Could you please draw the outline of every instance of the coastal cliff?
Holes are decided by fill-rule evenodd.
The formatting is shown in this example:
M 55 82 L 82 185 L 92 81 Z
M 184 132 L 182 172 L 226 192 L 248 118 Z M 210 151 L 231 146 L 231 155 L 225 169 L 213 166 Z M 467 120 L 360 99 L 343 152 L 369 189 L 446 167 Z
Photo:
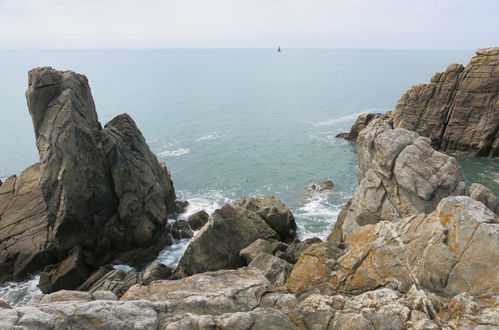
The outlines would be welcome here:
M 103 128 L 99 124 L 86 78 L 79 74 L 42 68 L 30 72 L 30 87 L 27 94 L 40 152 L 40 162 L 28 168 L 18 177 L 13 176 L 0 185 L 0 238 L 5 255 L 0 269 L 7 278 L 45 268 L 39 283 L 46 293 L 34 296 L 26 306 L 12 307 L 0 301 L 0 328 L 53 329 L 81 328 L 86 329 L 383 329 L 494 329 L 499 327 L 499 282 L 497 277 L 499 254 L 499 206 L 496 198 L 484 185 L 472 184 L 467 191 L 461 169 L 455 158 L 433 149 L 434 140 L 415 131 L 393 126 L 393 114 L 366 116 L 358 120 L 356 135 L 359 186 L 340 214 L 328 239 L 311 238 L 299 241 L 294 216 L 282 201 L 272 196 L 247 197 L 221 207 L 210 214 L 198 212 L 186 221 L 166 225 L 166 218 L 178 211 L 173 187 L 166 166 L 157 162 L 131 118 L 126 115 L 119 115 Z M 150 255 L 166 244 L 167 228 L 178 235 L 195 233 L 176 269 L 156 264 L 126 273 L 109 267 L 110 262 L 118 259 L 130 264 L 146 264 Z M 65 287 L 76 288 L 80 291 L 59 290 Z
M 416 132 L 422 136 L 430 138 L 432 146 L 439 150 L 457 155 L 468 156 L 488 156 L 495 157 L 499 156 L 499 47 L 483 49 L 478 49 L 475 56 L 470 60 L 466 67 L 460 64 L 452 64 L 443 72 L 435 73 L 428 84 L 420 84 L 411 87 L 401 96 L 394 108 L 387 116 L 394 128 L 402 128 Z M 350 139 L 355 139 L 359 131 L 369 123 L 375 116 L 373 114 L 360 116 L 350 133 L 341 135 Z

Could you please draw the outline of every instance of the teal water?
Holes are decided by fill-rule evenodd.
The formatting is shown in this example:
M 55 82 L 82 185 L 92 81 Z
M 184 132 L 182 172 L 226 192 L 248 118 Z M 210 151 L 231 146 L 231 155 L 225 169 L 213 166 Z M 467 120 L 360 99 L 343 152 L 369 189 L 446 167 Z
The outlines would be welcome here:
M 356 163 L 355 148 L 351 143 L 333 138 L 337 133 L 348 129 L 358 114 L 367 111 L 383 112 L 391 109 L 401 94 L 411 85 L 428 81 L 434 72 L 444 70 L 450 62 L 467 63 L 473 51 L 343 50 L 285 50 L 281 53 L 262 49 L 254 50 L 50 50 L 0 51 L 0 131 L 3 137 L 0 141 L 0 178 L 19 172 L 37 160 L 33 131 L 24 96 L 27 85 L 27 71 L 32 67 L 49 65 L 59 69 L 69 69 L 86 74 L 90 81 L 100 120 L 104 124 L 118 114 L 125 112 L 133 117 L 159 159 L 167 163 L 179 196 L 191 201 L 191 211 L 201 208 L 210 209 L 243 196 L 262 194 L 272 194 L 284 200 L 298 218 L 302 237 L 327 234 L 345 200 L 352 195 L 356 185 L 355 169 Z M 497 161 L 463 161 L 471 179 L 486 183 L 498 193 Z M 327 179 L 334 180 L 335 188 L 332 194 L 308 194 L 306 189 L 310 184 Z

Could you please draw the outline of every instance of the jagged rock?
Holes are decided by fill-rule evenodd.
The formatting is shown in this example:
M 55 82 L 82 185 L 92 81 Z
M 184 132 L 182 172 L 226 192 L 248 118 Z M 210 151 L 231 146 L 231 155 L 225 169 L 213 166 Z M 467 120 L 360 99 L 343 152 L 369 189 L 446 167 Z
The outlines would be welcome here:
M 256 268 L 262 271 L 262 272 L 271 283 L 278 287 L 283 286 L 286 282 L 292 269 L 292 265 L 284 260 L 273 255 L 269 253 L 261 253 L 252 259 L 252 260 L 247 267 Z
M 309 238 L 302 241 L 296 239 L 285 249 L 284 253 L 280 254 L 280 257 L 289 262 L 293 264 L 297 261 L 301 254 L 310 246 L 317 243 L 321 243 L 323 241 L 316 237 Z
M 249 264 L 259 255 L 263 253 L 270 254 L 272 254 L 273 251 L 272 244 L 268 241 L 262 239 L 258 239 L 252 243 L 251 244 L 240 251 L 240 256 L 244 258 L 245 259 L 247 264 Z
M 325 180 L 327 181 L 323 181 L 317 184 L 312 184 L 309 188 L 309 190 L 314 191 L 322 192 L 323 191 L 332 190 L 334 186 L 334 183 L 330 180 Z
M 288 280 L 287 287 L 292 292 L 303 292 L 321 286 L 332 291 L 354 293 L 370 291 L 382 286 L 388 286 L 405 293 L 414 285 L 445 296 L 452 296 L 465 292 L 476 297 L 489 297 L 499 292 L 499 277 L 492 275 L 497 272 L 497 264 L 491 264 L 491 260 L 499 260 L 499 218 L 484 205 L 465 196 L 443 198 L 434 212 L 428 215 L 422 214 L 393 222 L 383 221 L 373 225 L 362 226 L 345 240 L 346 248 L 342 256 L 331 256 L 325 248 L 319 250 L 320 244 L 314 245 L 305 251 L 296 264 Z
M 499 215 L 499 205 L 496 197 L 489 189 L 482 185 L 477 183 L 473 183 L 470 187 L 469 194 L 470 198 L 478 201 L 483 203 L 497 215 Z
M 41 190 L 37 187 L 40 174 L 40 164 L 37 163 L 29 167 L 18 176 L 10 176 L 0 187 L 0 281 L 18 280 L 33 272 L 42 268 L 47 264 L 56 261 L 56 257 L 46 250 L 49 233 L 49 228 L 46 218 L 46 209 Z
M 198 230 L 207 223 L 210 215 L 203 210 L 202 210 L 195 213 L 190 216 L 189 217 L 187 221 L 189 225 L 189 227 L 193 230 Z
M 369 126 L 362 130 L 357 139 L 358 175 L 360 183 L 351 201 L 341 213 L 335 225 L 330 238 L 343 239 L 357 230 L 360 226 L 377 223 L 382 220 L 392 220 L 422 213 L 429 213 L 433 211 L 441 199 L 448 196 L 464 194 L 465 186 L 464 179 L 458 163 L 454 158 L 436 151 L 430 146 L 428 138 L 420 137 L 417 133 L 400 128 L 392 129 L 383 121 L 378 119 L 372 121 Z
M 12 306 L 3 300 L 0 300 L 0 309 L 12 309 Z
M 164 164 L 160 164 L 147 145 L 144 138 L 131 118 L 125 114 L 115 117 L 103 129 L 98 121 L 89 85 L 85 76 L 69 71 L 62 72 L 47 67 L 34 69 L 29 72 L 29 86 L 26 96 L 35 131 L 36 143 L 40 156 L 40 163 L 27 168 L 19 178 L 13 176 L 0 186 L 0 280 L 18 279 L 30 273 L 41 270 L 45 265 L 54 265 L 47 269 L 42 277 L 42 287 L 47 292 L 65 288 L 77 288 L 83 281 L 81 275 L 108 263 L 125 252 L 139 249 L 153 255 L 158 253 L 168 241 L 165 229 L 166 219 L 178 211 L 174 189 L 168 172 Z M 55 273 L 65 272 L 71 251 L 77 246 L 81 248 L 83 256 L 77 267 L 78 276 L 67 275 L 73 280 L 61 280 Z
M 479 49 L 465 68 L 459 64 L 451 64 L 444 73 L 435 73 L 429 84 L 413 86 L 401 97 L 392 113 L 392 117 L 394 126 L 416 131 L 421 135 L 431 138 L 433 145 L 439 149 L 452 153 L 469 156 L 499 156 L 499 106 L 496 100 L 499 94 L 499 47 L 486 49 Z
M 168 223 L 166 227 L 168 232 L 176 239 L 180 239 L 191 238 L 195 235 L 194 234 L 189 226 L 188 222 L 185 220 L 177 220 L 177 221 L 170 223 Z
M 40 277 L 39 287 L 42 292 L 51 293 L 69 287 L 77 287 L 87 279 L 87 269 L 81 248 L 77 247 L 70 253 L 68 257 L 59 264 L 47 266 L 41 274 Z
M 201 229 L 191 241 L 188 246 L 179 262 L 176 272 L 180 276 L 187 276 L 199 273 L 213 270 L 237 268 L 245 265 L 245 260 L 239 254 L 241 250 L 249 245 L 259 238 L 263 238 L 256 226 L 249 218 L 230 205 L 226 204 L 212 213 L 207 224 L 201 228 Z
M 235 203 L 234 207 L 248 216 L 251 220 L 262 219 L 271 229 L 277 233 L 278 237 L 264 237 L 264 239 L 276 238 L 284 242 L 291 242 L 296 236 L 296 225 L 294 217 L 290 210 L 286 207 L 282 201 L 272 196 L 259 196 L 257 197 L 252 197 L 242 198 Z
M 380 118 L 384 118 L 388 116 L 378 113 L 363 113 L 361 114 L 360 114 L 351 128 L 350 132 L 346 132 L 337 134 L 335 138 L 344 138 L 344 139 L 356 141 L 357 138 L 361 130 L 368 126 L 368 125 L 372 120 Z

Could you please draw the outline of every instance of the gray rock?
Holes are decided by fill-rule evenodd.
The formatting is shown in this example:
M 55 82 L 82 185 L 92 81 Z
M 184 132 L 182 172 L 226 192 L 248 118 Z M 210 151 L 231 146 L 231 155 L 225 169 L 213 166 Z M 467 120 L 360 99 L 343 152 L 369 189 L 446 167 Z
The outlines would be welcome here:
M 207 224 L 201 228 L 201 229 L 191 241 L 179 262 L 176 272 L 179 276 L 187 276 L 199 273 L 213 270 L 238 268 L 245 265 L 245 261 L 239 254 L 241 250 L 260 238 L 264 238 L 260 233 L 254 223 L 246 216 L 230 205 L 227 204 L 212 213 Z
M 259 255 L 263 253 L 270 254 L 272 254 L 273 251 L 272 246 L 270 242 L 262 239 L 258 239 L 252 243 L 251 244 L 240 251 L 240 256 L 244 258 L 245 259 L 247 264 L 249 264 Z
M 392 113 L 392 117 L 394 126 L 415 131 L 424 136 L 431 138 L 433 146 L 444 151 L 469 156 L 499 156 L 499 113 L 496 99 L 499 94 L 499 74 L 497 70 L 499 62 L 499 47 L 477 51 L 466 67 L 459 64 L 452 64 L 442 73 L 438 73 L 433 76 L 429 84 L 413 86 L 399 99 Z
M 175 239 L 179 239 L 192 238 L 194 235 L 187 221 L 185 220 L 177 220 L 177 221 L 170 223 L 169 222 L 166 226 L 167 230 Z
M 316 184 L 312 184 L 309 188 L 310 191 L 315 191 L 320 192 L 325 191 L 332 190 L 334 186 L 334 184 L 331 180 L 327 180 Z
M 344 138 L 344 139 L 356 141 L 357 138 L 361 130 L 365 128 L 372 120 L 380 118 L 387 118 L 387 116 L 380 113 L 364 113 L 360 114 L 351 128 L 350 132 L 340 133 L 335 137 L 338 138 Z
M 235 203 L 234 207 L 247 215 L 250 219 L 261 218 L 272 230 L 276 232 L 278 236 L 277 238 L 285 242 L 291 242 L 296 236 L 296 225 L 294 217 L 290 210 L 286 207 L 282 201 L 272 196 L 259 196 L 257 197 L 252 197 L 242 198 Z M 264 237 L 266 239 L 277 237 Z
M 271 283 L 278 287 L 283 286 L 286 282 L 292 269 L 292 265 L 282 259 L 272 255 L 268 253 L 260 253 L 249 263 L 248 267 L 256 268 L 262 271 L 262 272 Z
M 469 194 L 470 198 L 478 201 L 483 203 L 497 215 L 499 215 L 499 205 L 496 196 L 488 189 L 482 185 L 477 183 L 473 183 L 470 187 Z
M 436 151 L 428 144 L 428 138 L 420 137 L 417 133 L 398 128 L 392 129 L 383 121 L 378 119 L 372 121 L 359 135 L 357 141 L 358 164 L 359 170 L 358 174 L 360 183 L 351 201 L 340 214 L 330 237 L 340 241 L 353 233 L 360 226 L 377 223 L 382 220 L 393 220 L 416 214 L 432 212 L 444 197 L 464 194 L 465 185 L 460 166 L 454 158 Z
M 189 225 L 189 227 L 193 230 L 198 230 L 208 222 L 209 216 L 204 210 L 202 210 L 195 213 L 190 216 L 189 217 L 187 221 Z
M 29 72 L 29 86 L 26 96 L 35 131 L 36 143 L 40 156 L 40 163 L 27 168 L 19 178 L 13 176 L 0 186 L 0 280 L 18 279 L 52 264 L 41 277 L 42 288 L 47 292 L 78 287 L 85 280 L 82 275 L 108 263 L 128 251 L 142 251 L 153 258 L 168 242 L 165 227 L 166 219 L 178 211 L 174 189 L 168 172 L 164 164 L 160 164 L 147 145 L 144 138 L 131 118 L 125 114 L 116 117 L 103 129 L 98 121 L 89 85 L 85 76 L 69 71 L 62 72 L 47 67 L 34 69 Z M 71 252 L 75 247 L 80 247 L 82 256 L 69 273 L 68 265 Z M 142 263 L 150 261 L 142 257 Z

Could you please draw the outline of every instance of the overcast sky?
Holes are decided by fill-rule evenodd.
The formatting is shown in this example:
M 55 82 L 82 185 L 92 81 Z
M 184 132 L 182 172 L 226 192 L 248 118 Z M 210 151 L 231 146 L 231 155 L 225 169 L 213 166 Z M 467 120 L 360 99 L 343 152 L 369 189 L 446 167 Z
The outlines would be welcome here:
M 279 46 L 289 48 L 405 48 L 473 49 L 481 47 L 499 46 L 499 0 L 135 0 L 0 0 L 0 48 L 262 48 Z

